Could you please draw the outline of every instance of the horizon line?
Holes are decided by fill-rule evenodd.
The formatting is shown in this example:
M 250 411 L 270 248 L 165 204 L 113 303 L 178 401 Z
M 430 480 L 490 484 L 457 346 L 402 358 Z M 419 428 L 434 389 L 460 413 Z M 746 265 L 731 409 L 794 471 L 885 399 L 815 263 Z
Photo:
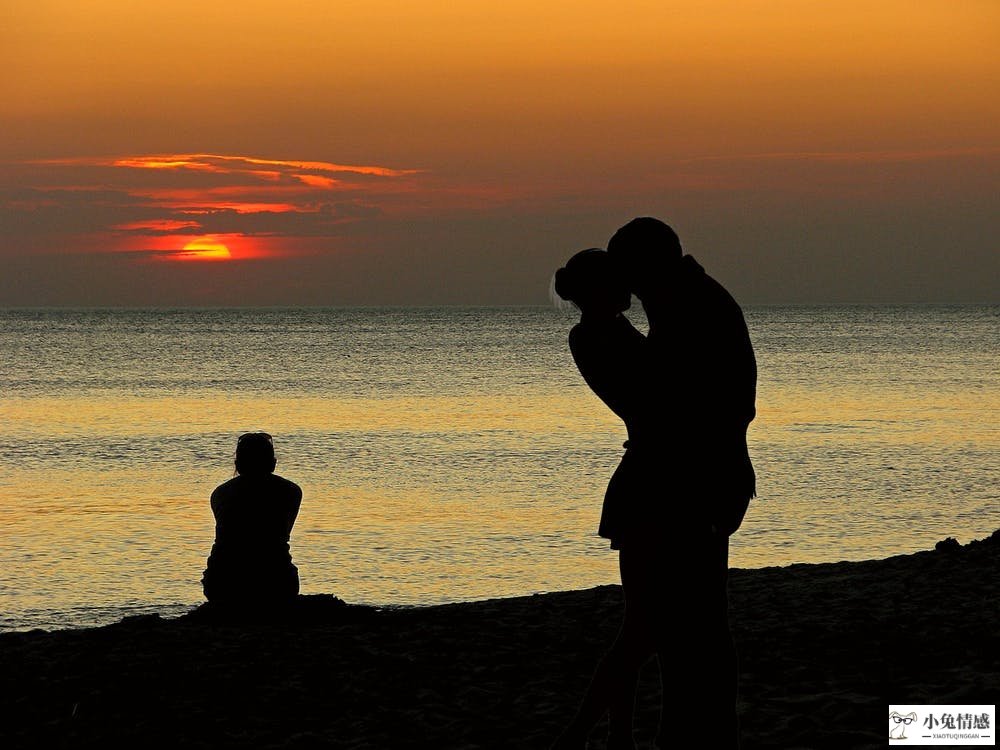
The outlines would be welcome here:
M 557 312 L 566 312 L 549 303 L 506 303 L 484 304 L 458 303 L 394 303 L 340 304 L 333 303 L 308 305 L 286 304 L 262 305 L 208 305 L 186 304 L 142 305 L 117 304 L 93 305 L 0 305 L 0 312 L 39 311 L 147 311 L 208 310 L 290 310 L 375 309 L 436 309 L 445 308 L 478 309 L 520 308 L 551 309 Z M 820 302 L 740 302 L 740 308 L 787 307 L 807 308 L 814 307 L 1000 307 L 1000 302 L 968 301 L 964 302 L 946 301 L 824 301 Z

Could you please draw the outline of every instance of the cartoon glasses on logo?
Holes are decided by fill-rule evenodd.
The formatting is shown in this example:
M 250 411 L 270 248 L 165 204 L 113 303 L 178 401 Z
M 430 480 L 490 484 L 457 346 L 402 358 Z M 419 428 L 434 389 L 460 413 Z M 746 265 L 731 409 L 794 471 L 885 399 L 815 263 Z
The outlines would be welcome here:
M 916 712 L 912 712 L 904 716 L 896 711 L 892 711 L 889 715 L 889 739 L 906 739 L 905 728 L 918 719 Z

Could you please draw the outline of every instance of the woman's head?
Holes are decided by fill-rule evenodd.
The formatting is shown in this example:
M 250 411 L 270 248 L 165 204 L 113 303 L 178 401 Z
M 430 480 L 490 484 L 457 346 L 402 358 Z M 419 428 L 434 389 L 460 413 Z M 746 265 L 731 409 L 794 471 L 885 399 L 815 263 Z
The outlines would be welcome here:
M 606 251 L 596 248 L 590 248 L 577 253 L 561 268 L 556 272 L 554 279 L 554 291 L 561 298 L 571 302 L 583 312 L 598 314 L 614 315 L 628 309 L 631 303 L 631 295 L 617 263 Z
M 272 439 L 269 434 L 262 432 L 244 433 L 238 439 L 235 456 L 235 468 L 237 473 L 241 475 L 260 475 L 272 473 L 276 465 L 276 461 Z

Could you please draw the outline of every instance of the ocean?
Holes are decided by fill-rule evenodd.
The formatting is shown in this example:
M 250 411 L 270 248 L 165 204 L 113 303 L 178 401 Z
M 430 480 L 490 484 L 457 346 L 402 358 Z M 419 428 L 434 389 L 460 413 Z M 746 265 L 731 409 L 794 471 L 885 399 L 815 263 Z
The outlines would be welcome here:
M 573 312 L 544 307 L 452 308 L 53 310 L 0 310 L 0 456 L 0 572 L 0 630 L 91 626 L 146 612 L 180 614 L 203 600 L 199 581 L 215 532 L 208 500 L 213 488 L 230 477 L 237 435 L 263 429 L 274 436 L 280 474 L 302 485 L 305 499 L 290 542 L 304 593 L 331 593 L 353 603 L 420 605 L 581 588 L 617 581 L 617 558 L 595 533 L 604 489 L 622 451 L 624 427 L 583 384 L 566 345 Z M 921 306 L 751 307 L 744 309 L 758 359 L 758 416 L 748 435 L 760 493 L 731 543 L 731 566 L 754 567 L 875 558 L 927 549 L 949 535 L 965 543 L 1000 528 L 1000 387 L 1000 306 Z

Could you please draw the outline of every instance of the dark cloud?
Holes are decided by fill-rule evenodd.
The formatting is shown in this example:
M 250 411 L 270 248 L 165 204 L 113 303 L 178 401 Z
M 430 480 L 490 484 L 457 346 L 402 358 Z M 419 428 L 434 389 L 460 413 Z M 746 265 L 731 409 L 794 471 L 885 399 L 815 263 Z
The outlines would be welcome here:
M 339 228 L 344 222 L 378 217 L 384 213 L 381 208 L 356 201 L 340 203 L 325 203 L 302 206 L 299 210 L 282 212 L 262 211 L 242 213 L 233 209 L 216 209 L 194 215 L 183 211 L 158 212 L 157 217 L 164 220 L 165 226 L 122 226 L 117 230 L 122 234 L 136 236 L 149 236 L 239 234 L 245 236 L 330 237 L 342 234 Z M 187 222 L 192 226 L 179 226 Z M 175 227 L 169 222 L 178 222 Z
M 62 243 L 65 236 L 104 232 L 121 223 L 162 218 L 163 210 L 150 203 L 149 199 L 121 190 L 98 188 L 69 189 L 63 188 L 0 188 L 0 233 L 14 241 L 26 237 L 38 238 L 56 235 Z

